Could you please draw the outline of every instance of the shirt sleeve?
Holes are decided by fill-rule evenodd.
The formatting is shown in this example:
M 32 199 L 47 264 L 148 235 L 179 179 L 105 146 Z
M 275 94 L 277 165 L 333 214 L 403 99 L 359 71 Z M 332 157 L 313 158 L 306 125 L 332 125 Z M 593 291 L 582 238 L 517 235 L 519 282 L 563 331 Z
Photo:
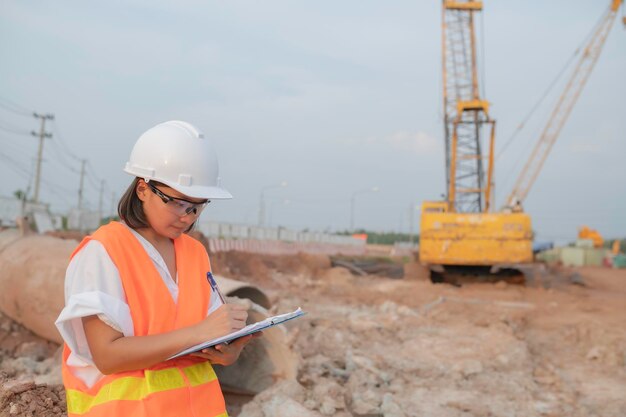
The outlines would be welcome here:
M 85 245 L 71 260 L 66 272 L 65 283 L 65 306 L 55 323 L 62 337 L 72 351 L 72 362 L 77 365 L 81 363 L 93 365 L 93 359 L 87 343 L 82 323 L 82 318 L 87 316 L 96 315 L 104 322 L 127 336 L 134 336 L 132 319 L 118 271 L 103 245 L 99 241 L 92 240 Z

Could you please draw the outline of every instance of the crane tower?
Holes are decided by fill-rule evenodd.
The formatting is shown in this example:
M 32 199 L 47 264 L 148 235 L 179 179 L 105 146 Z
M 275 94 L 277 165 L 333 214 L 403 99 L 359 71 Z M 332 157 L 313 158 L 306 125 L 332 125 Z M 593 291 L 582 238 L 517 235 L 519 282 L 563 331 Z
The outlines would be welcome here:
M 489 116 L 489 104 L 480 94 L 477 58 L 477 45 L 475 31 L 476 14 L 482 11 L 482 1 L 454 1 L 444 0 L 442 10 L 442 50 L 444 122 L 446 158 L 447 199 L 450 212 L 488 212 L 491 206 L 491 188 L 493 180 L 493 155 L 495 123 Z

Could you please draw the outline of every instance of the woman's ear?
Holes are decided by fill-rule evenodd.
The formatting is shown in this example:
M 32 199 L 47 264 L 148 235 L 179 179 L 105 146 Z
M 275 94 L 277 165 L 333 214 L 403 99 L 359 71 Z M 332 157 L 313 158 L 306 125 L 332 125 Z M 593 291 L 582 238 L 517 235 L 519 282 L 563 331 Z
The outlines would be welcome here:
M 135 191 L 139 199 L 143 202 L 145 202 L 147 198 L 148 187 L 144 180 L 143 179 L 139 179 L 136 186 Z

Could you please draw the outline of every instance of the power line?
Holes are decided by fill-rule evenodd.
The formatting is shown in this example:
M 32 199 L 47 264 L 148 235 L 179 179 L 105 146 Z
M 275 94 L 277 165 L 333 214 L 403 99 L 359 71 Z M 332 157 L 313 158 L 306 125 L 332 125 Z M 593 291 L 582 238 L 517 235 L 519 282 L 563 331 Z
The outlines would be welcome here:
M 63 186 L 57 184 L 45 179 L 42 179 L 42 182 L 46 184 L 48 186 L 59 191 L 68 195 L 70 195 L 74 194 L 74 191 L 70 190 L 67 188 Z
M 47 185 L 46 186 L 54 191 L 55 190 L 56 190 L 55 195 L 56 196 L 62 199 L 68 206 L 72 206 L 72 204 L 67 198 L 63 196 L 64 194 L 71 195 L 73 194 L 73 191 L 69 190 L 66 188 L 62 186 L 56 184 L 42 178 L 42 182 Z
M 102 189 L 104 181 L 99 178 L 95 171 L 94 167 L 88 159 L 80 157 L 73 152 L 61 133 L 58 121 L 55 121 L 52 128 L 58 140 L 53 142 L 58 146 L 55 150 L 57 154 L 64 162 L 65 166 L 73 172 L 80 175 L 79 198 L 79 208 L 80 210 L 85 202 L 88 207 L 90 202 L 84 200 L 84 179 L 86 178 L 93 187 L 100 190 Z M 80 162 L 81 166 L 80 170 L 72 168 L 66 157 L 69 157 L 75 161 Z
M 0 96 L 0 107 L 10 112 L 23 116 L 28 116 L 28 117 L 32 116 L 34 112 L 7 99 Z
M 17 151 L 23 153 L 28 153 L 32 152 L 32 149 L 30 149 L 25 145 L 23 141 L 17 141 L 6 136 L 2 135 L 0 139 L 4 139 L 6 140 L 5 145 L 7 145 L 14 146 Z
M 30 175 L 30 173 L 27 168 L 23 168 L 25 167 L 20 163 L 2 152 L 0 152 L 0 158 L 8 162 L 11 165 L 4 165 L 11 169 L 19 175 L 23 176 L 28 179 L 29 179 Z
M 87 172 L 88 178 L 94 179 L 92 181 L 99 182 L 103 180 L 96 174 L 95 169 L 89 160 L 87 160 L 87 168 L 89 169 Z
M 4 126 L 0 125 L 0 130 L 2 130 L 11 133 L 21 135 L 30 136 L 30 132 L 27 130 L 21 130 L 17 128 Z
M 521 122 L 513 133 L 505 143 L 496 156 L 496 160 L 500 157 L 517 136 L 523 129 L 528 121 L 539 107 L 555 86 L 562 77 L 567 69 L 569 68 L 574 59 L 578 54 L 579 50 L 577 49 L 575 52 L 568 60 L 553 80 L 540 98 L 531 109 Z
M 99 182 L 102 180 L 95 180 L 88 174 L 86 177 L 90 184 L 95 187 L 97 188 L 101 186 L 100 185 Z
M 593 30 L 588 33 L 582 42 L 566 62 L 540 98 L 531 109 L 513 133 L 505 143 L 496 156 L 496 160 L 501 157 L 504 152 L 517 136 L 524 128 L 529 120 L 541 105 L 545 99 L 550 93 L 554 87 L 563 76 L 574 60 L 578 55 L 582 47 L 587 43 L 588 39 L 592 36 L 595 31 L 596 24 Z M 523 158 L 517 157 L 513 165 L 503 177 L 503 181 L 500 183 L 504 185 L 500 190 L 506 189 L 512 178 L 514 178 L 514 174 Z M 525 153 L 532 143 L 530 141 L 526 141 L 523 154 Z M 540 132 L 540 128 L 538 127 L 536 132 L 533 136 L 538 136 Z
M 57 142 L 58 141 L 52 141 L 53 146 L 52 147 L 52 148 L 57 156 L 60 160 L 61 161 L 56 161 L 54 162 L 58 162 L 64 167 L 73 173 L 77 174 L 80 173 L 77 169 L 73 167 L 71 163 L 67 160 L 65 155 L 60 148 Z
M 64 138 L 59 129 L 58 123 L 56 120 L 52 128 L 58 139 L 58 141 L 61 146 L 66 154 L 75 160 L 79 162 L 83 160 L 81 158 L 72 152 L 70 148 L 65 141 Z
M 585 37 L 553 80 L 535 105 L 531 109 L 530 111 L 518 126 L 511 136 L 497 154 L 496 159 L 498 159 L 522 129 L 538 108 L 564 74 L 583 47 L 593 35 L 596 31 L 596 28 L 602 23 L 602 17 L 594 26 L 592 29 Z
M 68 167 L 70 165 L 65 158 L 66 155 L 78 162 L 83 163 L 83 161 L 86 161 L 86 167 L 90 170 L 85 170 L 86 177 L 89 181 L 94 187 L 99 188 L 100 186 L 99 182 L 101 181 L 100 177 L 96 174 L 95 169 L 89 160 L 81 158 L 72 152 L 61 134 L 59 128 L 57 120 L 53 125 L 53 130 L 55 133 L 58 140 L 54 143 L 60 146 L 59 151 L 61 151 L 65 154 L 61 157 L 59 153 L 56 153 L 63 159 Z M 77 174 L 81 174 L 80 170 L 74 168 L 70 168 L 73 172 Z
M 10 165 L 3 164 L 19 175 L 28 180 L 27 189 L 30 189 L 30 184 L 32 180 L 32 173 L 20 163 L 8 155 L 0 152 L 0 159 L 7 161 Z M 40 180 L 48 187 L 54 191 L 56 191 L 55 195 L 59 196 L 66 204 L 71 205 L 67 199 L 68 198 L 63 197 L 63 194 L 74 194 L 71 190 L 45 179 Z
M 73 159 L 77 161 L 82 163 L 83 160 L 86 160 L 86 167 L 90 170 L 86 171 L 87 176 L 91 178 L 95 182 L 101 181 L 101 180 L 94 167 L 90 160 L 80 157 L 73 153 L 67 143 L 63 138 L 59 131 L 58 122 L 54 122 L 53 129 L 56 134 L 57 134 L 58 142 L 63 149 L 64 152 Z

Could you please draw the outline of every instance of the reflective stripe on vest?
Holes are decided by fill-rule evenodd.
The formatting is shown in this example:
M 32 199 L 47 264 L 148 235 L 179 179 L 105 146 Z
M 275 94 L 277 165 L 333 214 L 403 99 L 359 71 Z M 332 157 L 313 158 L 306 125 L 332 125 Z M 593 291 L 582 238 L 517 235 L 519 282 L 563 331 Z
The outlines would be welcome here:
M 209 362 L 204 362 L 181 369 L 184 375 L 176 367 L 157 370 L 146 370 L 143 378 L 131 376 L 118 378 L 100 388 L 96 395 L 90 395 L 80 391 L 71 389 L 66 390 L 68 413 L 79 415 L 86 414 L 93 406 L 116 400 L 143 400 L 152 394 L 168 390 L 183 388 L 189 385 L 193 387 L 208 383 L 218 379 Z
M 88 387 L 72 373 L 72 367 L 66 364 L 70 353 L 67 344 L 64 348 L 62 373 L 66 391 L 68 415 L 87 417 L 143 416 L 192 417 L 216 417 L 227 416 L 222 392 L 214 370 L 207 360 L 188 356 L 157 364 L 149 369 L 125 372 L 103 376 L 94 386 Z M 127 227 L 117 222 L 112 222 L 97 230 L 93 235 L 84 239 L 72 255 L 78 253 L 90 239 L 98 240 L 104 247 L 118 270 L 131 313 L 135 336 L 158 334 L 198 323 L 203 320 L 208 310 L 210 297 L 210 286 L 206 280 L 206 273 L 211 270 L 205 248 L 198 242 L 185 234 L 174 240 L 179 290 L 179 302 L 174 303 L 161 277 L 142 245 Z

